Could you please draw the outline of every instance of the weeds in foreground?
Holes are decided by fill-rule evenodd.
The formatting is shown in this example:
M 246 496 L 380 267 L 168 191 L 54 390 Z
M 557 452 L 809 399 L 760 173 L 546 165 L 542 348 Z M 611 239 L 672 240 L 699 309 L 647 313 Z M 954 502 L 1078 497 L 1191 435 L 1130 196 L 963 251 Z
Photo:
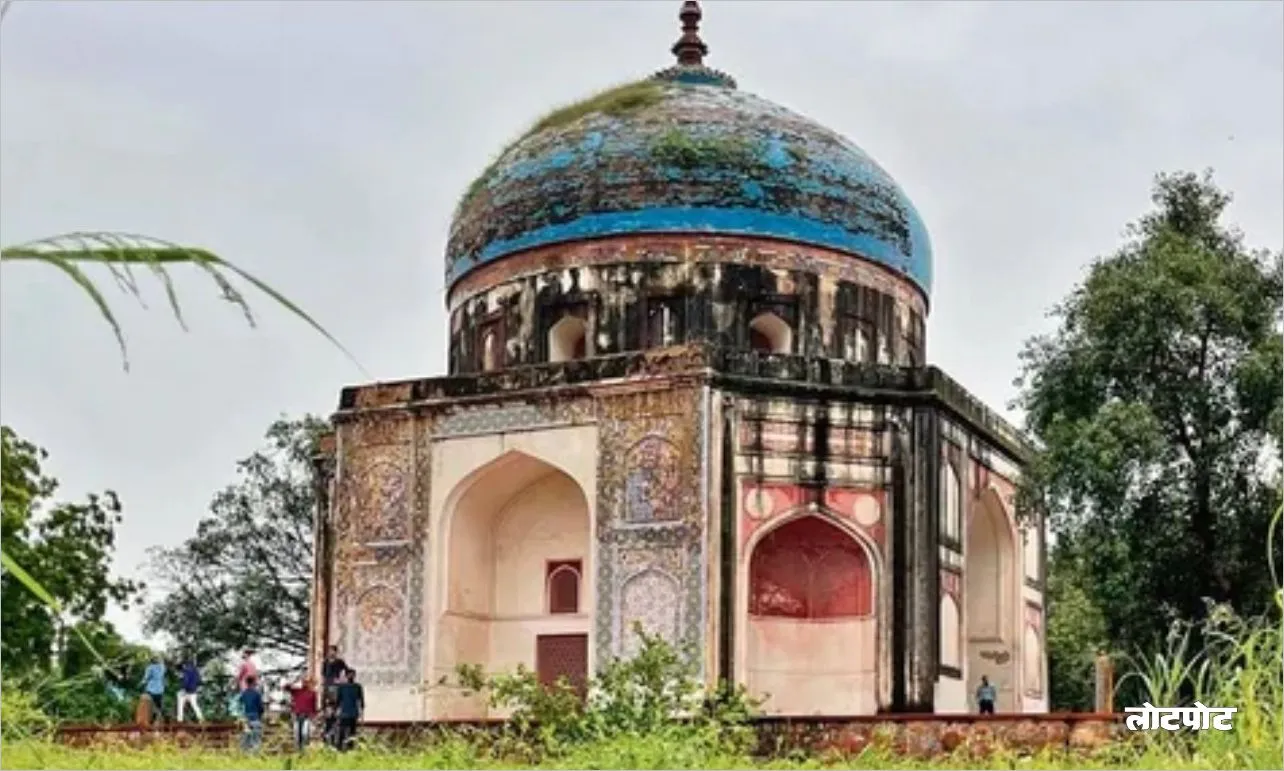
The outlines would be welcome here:
M 493 710 L 508 716 L 508 722 L 499 741 L 506 755 L 537 761 L 573 755 L 580 746 L 617 742 L 624 737 L 644 737 L 699 754 L 747 754 L 755 737 L 747 721 L 759 705 L 741 688 L 706 689 L 689 658 L 657 636 L 649 635 L 636 623 L 632 631 L 640 643 L 635 656 L 612 659 L 581 690 L 564 680 L 549 688 L 541 684 L 536 674 L 521 666 L 511 674 L 488 675 L 476 667 L 462 666 L 458 669 L 460 695 L 483 694 Z
M 311 749 L 301 756 L 287 753 L 242 754 L 234 750 L 185 749 L 173 746 L 71 748 L 35 738 L 0 744 L 0 766 L 7 769 L 61 768 L 104 769 L 460 769 L 797 769 L 867 768 L 874 769 L 1174 769 L 1280 768 L 1280 750 L 1230 756 L 1199 753 L 1178 754 L 1145 747 L 1134 751 L 1113 750 L 1089 754 L 1043 753 L 1032 755 L 998 752 L 982 759 L 961 754 L 920 761 L 873 748 L 855 756 L 757 758 L 741 753 L 706 751 L 665 735 L 642 735 L 580 745 L 567 754 L 535 763 L 520 762 L 498 755 L 471 737 L 445 736 L 433 744 L 409 750 L 370 745 L 342 755 L 325 748 Z
M 1170 647 L 1150 660 L 1136 659 L 1139 668 L 1128 677 L 1144 687 L 1157 705 L 1169 697 L 1238 708 L 1232 732 L 1156 733 L 1140 741 L 1115 743 L 1095 752 L 1045 751 L 1028 755 L 1000 748 L 982 757 L 962 751 L 925 760 L 896 753 L 892 743 L 874 742 L 857 754 L 810 755 L 796 751 L 763 758 L 754 755 L 754 732 L 747 721 L 756 706 L 742 691 L 708 691 L 697 681 L 686 657 L 657 638 L 642 634 L 640 650 L 633 658 L 609 662 L 585 687 L 585 699 L 567 682 L 548 690 L 527 670 L 496 676 L 466 666 L 459 674 L 458 696 L 483 695 L 494 709 L 512 717 L 498 735 L 482 731 L 444 730 L 405 746 L 367 737 L 356 750 L 341 755 L 321 746 L 300 756 L 285 750 L 282 736 L 264 752 L 246 755 L 235 749 L 195 749 L 172 745 L 68 747 L 50 741 L 47 721 L 32 701 L 13 688 L 4 688 L 0 765 L 7 768 L 158 769 L 163 768 L 330 769 L 491 768 L 706 769 L 850 768 L 893 769 L 1003 768 L 1008 769 L 1204 769 L 1281 767 L 1281 700 L 1284 696 L 1279 614 L 1256 620 L 1242 620 L 1223 608 L 1214 608 L 1198 628 L 1205 647 L 1194 650 L 1191 624 L 1177 627 Z

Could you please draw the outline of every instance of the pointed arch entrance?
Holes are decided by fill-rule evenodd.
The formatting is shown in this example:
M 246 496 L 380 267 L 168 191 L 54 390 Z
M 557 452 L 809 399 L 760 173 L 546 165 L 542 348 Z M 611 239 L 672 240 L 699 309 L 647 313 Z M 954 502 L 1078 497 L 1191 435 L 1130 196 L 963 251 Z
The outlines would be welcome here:
M 969 521 L 965 549 L 965 625 L 967 638 L 968 690 L 973 693 L 984 675 L 997 690 L 996 712 L 1012 712 L 1018 708 L 1016 678 L 1018 657 L 1016 633 L 1017 612 L 1016 551 L 1011 519 L 997 493 L 991 487 L 982 494 Z
M 753 696 L 767 697 L 762 709 L 771 715 L 837 715 L 874 713 L 877 703 L 875 676 L 877 667 L 874 562 L 868 547 L 851 532 L 820 514 L 808 514 L 787 520 L 767 532 L 751 546 L 747 575 L 746 684 Z
M 512 671 L 521 664 L 550 682 L 561 676 L 581 685 L 587 677 L 592 611 L 590 525 L 587 498 L 574 478 L 552 464 L 518 451 L 511 451 L 470 473 L 447 498 L 440 536 L 444 538 L 443 596 L 434 666 L 436 672 L 451 672 L 460 664 L 479 665 L 488 672 Z M 461 695 L 449 706 L 449 718 L 501 717 L 478 697 Z

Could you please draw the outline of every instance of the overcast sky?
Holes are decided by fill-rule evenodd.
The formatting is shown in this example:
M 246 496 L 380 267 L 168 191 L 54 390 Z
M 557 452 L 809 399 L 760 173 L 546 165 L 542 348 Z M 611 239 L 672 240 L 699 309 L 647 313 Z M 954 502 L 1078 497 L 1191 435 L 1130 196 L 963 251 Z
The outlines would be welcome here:
M 315 315 L 377 379 L 437 375 L 445 369 L 442 259 L 449 217 L 459 194 L 499 148 L 549 107 L 669 65 L 679 2 L 70 2 L 19 0 L 3 22 L 0 82 L 0 234 L 5 244 L 77 229 L 129 230 L 210 248 L 281 289 Z M 851 136 L 899 180 L 925 217 L 937 253 L 928 357 L 997 409 L 1011 398 L 1021 340 L 1047 327 L 1045 312 L 1079 280 L 1087 261 L 1117 245 L 1123 225 L 1145 211 L 1154 172 L 1211 167 L 1236 198 L 1231 214 L 1255 245 L 1279 249 L 1284 240 L 1284 4 L 1277 2 L 991 3 L 713 2 L 704 4 L 708 64 L 731 72 L 741 85 Z M 110 293 L 128 334 L 133 372 L 124 374 L 109 330 L 70 281 L 46 267 L 6 265 L 0 290 L 0 408 L 5 423 L 46 448 L 67 496 L 113 487 L 126 505 L 117 567 L 136 576 L 149 546 L 177 544 L 192 532 L 213 493 L 234 478 L 234 463 L 258 447 L 265 428 L 278 415 L 333 411 L 341 387 L 365 379 L 347 359 L 301 322 L 259 299 L 260 328 L 253 330 L 200 279 L 179 281 L 191 332 L 179 330 L 156 287 L 146 312 Z M 127 633 L 139 633 L 134 615 L 115 613 Z

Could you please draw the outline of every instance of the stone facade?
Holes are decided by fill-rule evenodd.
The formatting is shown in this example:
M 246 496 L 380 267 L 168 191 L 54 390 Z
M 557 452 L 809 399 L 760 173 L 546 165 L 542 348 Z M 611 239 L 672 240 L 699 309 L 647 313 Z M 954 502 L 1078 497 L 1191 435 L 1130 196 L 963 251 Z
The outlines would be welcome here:
M 312 635 L 313 667 L 326 645 L 337 645 L 366 685 L 372 720 L 484 719 L 504 716 L 451 683 L 460 664 L 583 680 L 607 661 L 636 651 L 638 625 L 686 654 L 707 682 L 739 682 L 764 699 L 766 713 L 785 716 L 967 711 L 979 676 L 992 678 L 1002 713 L 1046 711 L 1042 524 L 1018 521 L 1013 500 L 1026 448 L 1017 432 L 925 360 L 931 252 L 923 224 L 899 186 L 855 145 L 798 115 L 738 91 L 731 77 L 703 67 L 686 26 L 686 56 L 676 68 L 553 114 L 501 156 L 463 196 L 446 251 L 450 344 L 448 376 L 347 388 L 316 461 L 319 495 Z
M 441 625 L 452 612 L 439 597 L 451 586 L 450 521 L 462 490 L 502 486 L 510 472 L 496 461 L 516 454 L 571 478 L 584 497 L 591 541 L 583 555 L 589 607 L 582 612 L 592 663 L 633 652 L 633 622 L 669 640 L 693 659 L 710 682 L 727 678 L 775 694 L 781 714 L 861 714 L 899 710 L 965 711 L 977 668 L 1007 667 L 1012 711 L 1045 708 L 1040 560 L 1026 560 L 1022 582 L 983 596 L 1009 608 L 1024 634 L 968 642 L 967 594 L 990 590 L 970 585 L 963 542 L 940 536 L 950 505 L 939 481 L 942 469 L 962 468 L 959 517 L 996 516 L 1019 538 L 1010 510 L 1016 452 L 1009 429 L 935 368 L 816 365 L 806 356 L 743 353 L 700 344 L 495 372 L 346 389 L 336 419 L 334 462 L 333 503 L 320 517 L 322 547 L 318 567 L 316 650 L 337 643 L 372 692 L 372 719 L 476 718 L 491 715 L 480 705 L 453 700 L 439 681 L 458 663 L 474 663 L 464 648 L 445 655 Z M 830 523 L 857 542 L 869 568 L 867 616 L 853 622 L 850 639 L 795 626 L 793 657 L 763 648 L 763 624 L 749 613 L 755 547 L 788 523 L 810 518 Z M 848 669 L 815 673 L 806 666 L 837 643 Z M 523 616 L 527 636 L 510 638 L 531 653 L 518 661 L 534 668 L 532 636 L 541 621 Z M 796 664 L 797 671 L 764 676 L 763 660 Z M 1026 552 L 1010 548 L 1006 564 L 1014 567 Z M 850 690 L 831 688 L 839 675 L 852 681 Z M 954 616 L 938 611 L 947 600 Z

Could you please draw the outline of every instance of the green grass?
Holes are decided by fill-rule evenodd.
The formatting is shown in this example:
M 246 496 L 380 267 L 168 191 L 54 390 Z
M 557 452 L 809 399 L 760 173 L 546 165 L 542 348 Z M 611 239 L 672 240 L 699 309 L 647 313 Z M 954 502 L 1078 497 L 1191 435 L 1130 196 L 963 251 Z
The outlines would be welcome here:
M 0 767 L 11 769 L 60 768 L 107 769 L 210 769 L 233 768 L 258 769 L 490 769 L 494 768 L 603 769 L 775 769 L 798 768 L 945 769 L 994 768 L 1021 769 L 1163 769 L 1280 768 L 1279 746 L 1246 753 L 1177 752 L 1153 746 L 1130 750 L 1118 747 L 1096 754 L 1043 753 L 1032 757 L 1000 752 L 981 759 L 961 754 L 924 761 L 871 749 L 857 756 L 817 758 L 795 755 L 773 759 L 755 759 L 744 753 L 726 752 L 664 735 L 641 735 L 585 744 L 537 764 L 496 755 L 463 738 L 447 738 L 433 745 L 415 749 L 365 747 L 342 755 L 325 748 L 311 749 L 301 756 L 279 751 L 245 754 L 238 750 L 186 749 L 161 744 L 138 749 L 119 746 L 76 748 L 57 745 L 45 740 L 31 739 L 0 743 Z
M 594 706 L 586 707 L 566 689 L 544 689 L 530 671 L 491 676 L 471 669 L 460 673 L 460 684 L 486 692 L 492 704 L 517 708 L 503 736 L 460 731 L 397 746 L 373 737 L 352 753 L 338 754 L 320 746 L 299 757 L 284 750 L 287 735 L 280 728 L 269 732 L 267 751 L 249 756 L 236 749 L 185 749 L 173 745 L 68 747 L 49 740 L 50 725 L 30 696 L 11 686 L 1 689 L 0 768 L 160 769 L 165 768 L 329 769 L 494 768 L 608 769 L 821 768 L 924 769 L 1000 768 L 1005 769 L 1279 769 L 1284 738 L 1284 680 L 1279 612 L 1245 620 L 1216 605 L 1197 627 L 1206 647 L 1196 652 L 1188 642 L 1194 625 L 1178 625 L 1168 650 L 1133 659 L 1136 668 L 1128 676 L 1142 698 L 1166 707 L 1197 700 L 1211 707 L 1236 706 L 1232 731 L 1139 734 L 1095 752 L 1046 751 L 1030 756 L 1002 750 L 979 757 L 962 751 L 928 760 L 901 755 L 877 741 L 859 755 L 817 757 L 795 752 L 771 758 L 751 757 L 752 731 L 743 721 L 754 705 L 739 691 L 713 698 L 692 680 L 689 662 L 657 638 L 642 633 L 642 648 L 633 659 L 613 661 L 593 678 Z M 669 719 L 683 704 L 705 704 L 695 719 L 679 723 Z
M 554 109 L 535 122 L 531 127 L 518 141 L 533 134 L 567 125 L 589 114 L 599 113 L 611 116 L 622 116 L 657 103 L 663 98 L 664 86 L 658 81 L 649 78 L 608 88 L 576 102 Z
M 658 81 L 648 78 L 607 88 L 584 99 L 553 109 L 532 124 L 527 130 L 508 143 L 504 147 L 466 189 L 459 203 L 460 208 L 480 191 L 499 163 L 513 147 L 529 137 L 543 131 L 562 127 L 590 114 L 602 114 L 615 117 L 623 116 L 657 103 L 663 99 L 664 85 Z
M 673 128 L 658 138 L 650 148 L 652 156 L 661 164 L 689 170 L 706 167 L 722 170 L 737 169 L 749 176 L 760 166 L 754 148 L 748 141 L 740 137 L 693 136 Z

